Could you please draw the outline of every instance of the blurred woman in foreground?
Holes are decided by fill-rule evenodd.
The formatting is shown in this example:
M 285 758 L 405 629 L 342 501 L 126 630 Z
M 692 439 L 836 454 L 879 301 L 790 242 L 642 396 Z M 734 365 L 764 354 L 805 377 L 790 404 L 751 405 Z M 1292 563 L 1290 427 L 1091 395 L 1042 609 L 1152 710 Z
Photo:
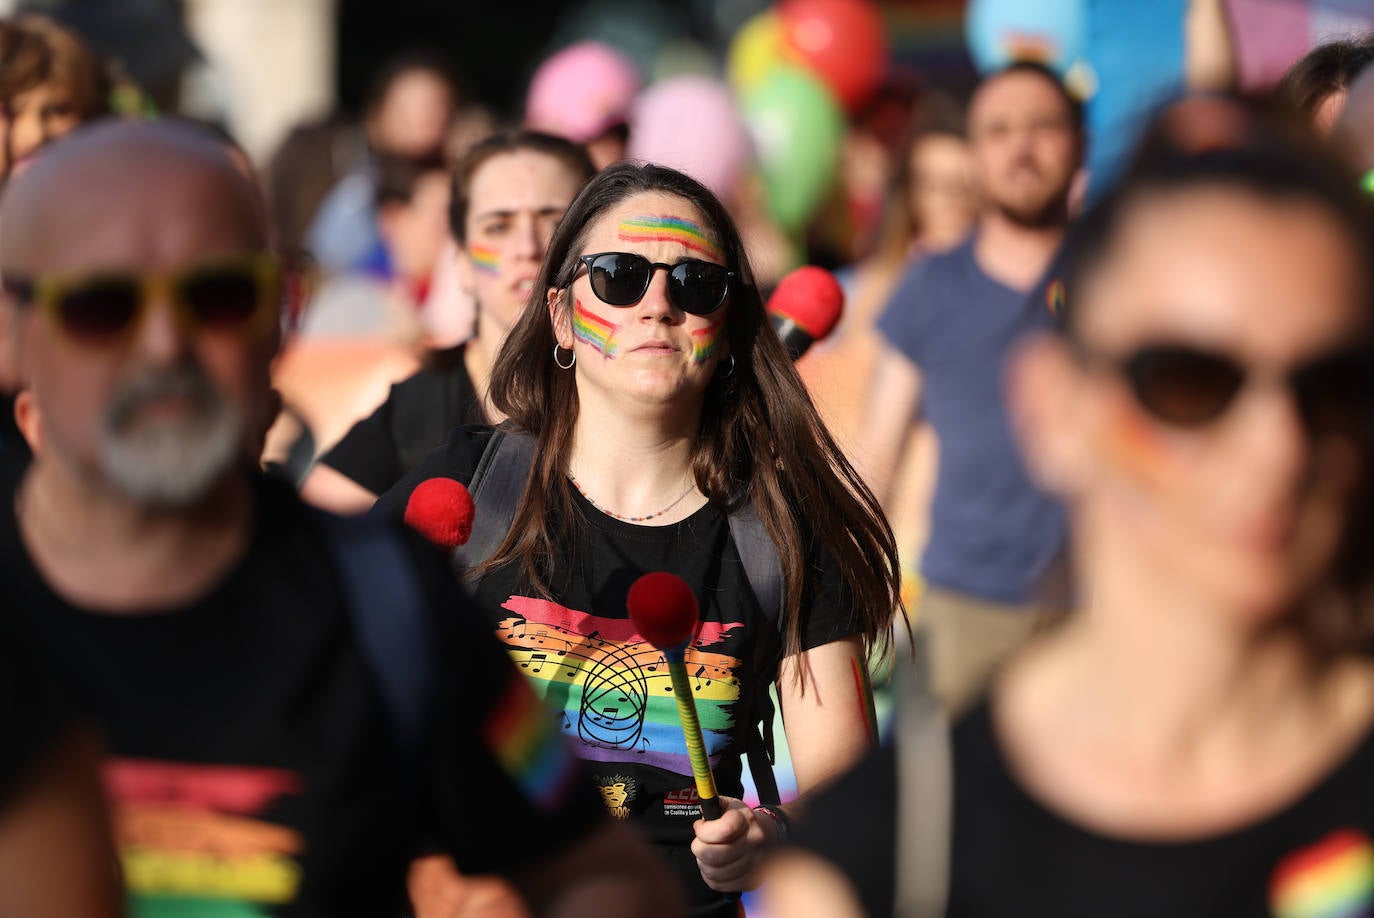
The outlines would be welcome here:
M 1357 915 L 1374 908 L 1374 667 L 1364 652 L 1373 555 L 1367 506 L 1374 407 L 1374 230 L 1353 178 L 1338 164 L 1229 100 L 1194 99 L 1165 111 L 1128 178 L 1079 226 L 1062 337 L 1028 342 L 1011 366 L 1009 389 L 1032 468 L 1071 505 L 1081 609 L 1011 660 L 984 699 L 955 726 L 949 915 Z M 856 787 L 870 800 L 897 772 L 890 749 L 818 805 L 810 833 L 833 832 L 827 851 L 856 838 L 835 826 L 853 818 Z M 857 847 L 892 852 L 893 819 L 881 815 Z M 891 878 L 867 883 L 866 906 L 874 913 L 890 912 Z
M 529 295 L 550 238 L 565 210 L 594 170 L 582 149 L 560 138 L 526 129 L 495 134 L 475 144 L 453 172 L 448 225 L 458 248 L 458 270 L 462 286 L 472 297 L 477 309 L 475 333 L 465 343 L 427 353 L 423 369 L 391 387 L 385 401 L 325 453 L 304 484 L 303 495 L 312 502 L 342 512 L 364 511 L 459 426 L 501 419 L 485 395 L 498 349 Z

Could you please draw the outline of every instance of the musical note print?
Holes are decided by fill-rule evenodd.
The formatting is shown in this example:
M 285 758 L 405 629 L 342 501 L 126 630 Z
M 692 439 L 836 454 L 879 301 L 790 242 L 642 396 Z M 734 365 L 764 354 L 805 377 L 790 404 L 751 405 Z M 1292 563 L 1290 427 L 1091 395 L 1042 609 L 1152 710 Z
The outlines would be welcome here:
M 587 614 L 543 599 L 513 596 L 502 607 L 513 615 L 497 624 L 496 634 L 548 704 L 562 713 L 563 732 L 579 745 L 578 754 L 586 759 L 609 762 L 633 760 L 686 775 L 691 774 L 667 666 L 662 653 L 642 639 L 628 619 L 613 619 Z M 684 652 L 709 756 L 714 763 L 728 745 L 740 699 L 740 684 L 735 672 L 741 661 L 719 649 L 744 626 L 742 622 L 703 622 L 697 638 Z

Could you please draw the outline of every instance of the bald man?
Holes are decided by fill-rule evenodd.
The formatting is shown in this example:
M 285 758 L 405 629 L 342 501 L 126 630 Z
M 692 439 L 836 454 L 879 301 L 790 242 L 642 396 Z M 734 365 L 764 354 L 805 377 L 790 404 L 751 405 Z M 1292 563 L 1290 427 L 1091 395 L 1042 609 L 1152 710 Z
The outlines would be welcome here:
M 1366 174 L 1365 189 L 1374 194 L 1374 67 L 1367 67 L 1351 85 L 1343 107 L 1336 121 L 1334 136 L 1358 170 Z
M 134 914 L 394 915 L 403 908 L 405 867 L 417 853 L 446 853 L 467 873 L 504 873 L 535 909 L 563 914 L 673 914 L 670 886 L 640 844 L 612 825 L 542 708 L 436 556 L 406 533 L 307 511 L 289 490 L 247 470 L 242 446 L 271 414 L 267 368 L 279 342 L 280 268 L 270 254 L 259 199 L 216 142 L 182 126 L 122 123 L 91 127 L 56 147 L 9 187 L 0 205 L 0 275 L 16 316 L 9 351 L 23 387 L 15 412 L 36 454 L 0 524 L 0 582 L 60 664 L 62 677 L 102 729 L 111 753 L 103 769 Z

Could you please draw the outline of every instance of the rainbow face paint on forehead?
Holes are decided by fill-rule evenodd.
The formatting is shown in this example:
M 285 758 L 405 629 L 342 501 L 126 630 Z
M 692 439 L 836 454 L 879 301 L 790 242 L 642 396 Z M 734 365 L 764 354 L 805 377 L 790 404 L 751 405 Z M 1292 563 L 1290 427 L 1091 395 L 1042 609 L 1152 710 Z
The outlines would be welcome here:
M 475 269 L 483 273 L 493 275 L 499 273 L 500 267 L 500 257 L 501 253 L 499 249 L 477 245 L 472 245 L 467 248 L 468 255 Z
M 628 218 L 620 223 L 618 230 L 618 239 L 628 242 L 676 242 L 682 244 L 690 251 L 718 260 L 722 258 L 720 251 L 711 241 L 702 227 L 693 221 L 682 217 L 666 215 L 645 215 Z
M 615 359 L 619 350 L 619 344 L 615 336 L 620 326 L 592 313 L 584 308 L 580 300 L 575 300 L 574 305 L 573 330 L 574 337 L 590 346 L 608 359 Z
M 709 326 L 692 332 L 693 354 L 693 361 L 695 365 L 699 366 L 710 360 L 715 353 L 719 342 L 719 332 L 724 323 L 725 316 L 722 314 Z

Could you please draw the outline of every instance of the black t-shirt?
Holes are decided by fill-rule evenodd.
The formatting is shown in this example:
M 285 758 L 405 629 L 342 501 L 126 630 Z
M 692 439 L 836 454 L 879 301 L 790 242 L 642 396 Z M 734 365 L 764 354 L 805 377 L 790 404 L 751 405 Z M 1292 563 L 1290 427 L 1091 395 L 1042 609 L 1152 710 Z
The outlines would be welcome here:
M 637 635 L 625 611 L 628 588 L 642 573 L 672 571 L 691 585 L 699 601 L 702 625 L 685 655 L 706 747 L 721 794 L 741 797 L 741 757 L 758 693 L 768 691 L 759 668 L 761 638 L 777 647 L 777 628 L 764 617 L 752 593 L 724 515 L 710 504 L 679 523 L 657 527 L 637 525 L 606 516 L 574 491 L 579 537 L 557 560 L 553 574 L 554 600 L 539 596 L 512 565 L 492 573 L 481 581 L 476 598 L 510 653 L 558 716 L 577 753 L 588 762 L 608 809 L 619 818 L 634 819 L 680 871 L 694 907 L 733 909 L 703 883 L 689 847 L 700 809 L 666 664 L 661 654 Z M 413 487 L 431 477 L 449 477 L 467 484 L 491 435 L 490 427 L 463 428 L 378 502 L 376 512 L 401 517 Z M 819 585 L 804 604 L 804 648 L 818 646 L 858 632 L 837 566 L 815 559 Z
M 72 712 L 52 667 L 37 651 L 36 643 L 25 622 L 7 605 L 0 613 L 0 697 L 7 699 L 0 722 L 5 741 L 0 742 L 0 811 L 3 811 L 42 758 L 74 722 Z M 0 588 L 8 595 L 10 591 L 7 581 L 0 580 Z
M 994 735 L 986 701 L 966 714 L 953 732 L 955 799 L 949 915 L 953 918 L 980 918 L 1011 915 L 1068 918 L 1109 915 L 1171 918 L 1355 916 L 1374 912 L 1374 729 L 1344 761 L 1294 804 L 1248 827 L 1206 839 L 1182 843 L 1144 843 L 1103 836 L 1066 821 L 1032 798 L 1011 774 Z M 829 790 L 817 795 L 798 830 L 797 843 L 834 861 L 856 882 L 870 915 L 889 915 L 892 908 L 896 821 L 894 816 L 895 752 L 889 744 L 874 753 Z
M 393 486 L 432 451 L 441 446 L 455 428 L 468 424 L 479 424 L 485 421 L 479 397 L 464 364 L 464 345 L 432 354 L 428 366 L 391 387 L 387 398 L 370 416 L 357 422 L 342 439 L 318 460 L 379 496 Z
M 133 901 L 147 913 L 206 914 L 218 903 L 223 915 L 398 915 L 407 860 L 422 847 L 450 852 L 464 872 L 512 872 L 566 846 L 606 817 L 553 723 L 431 548 L 406 533 L 416 586 L 428 604 L 438 683 L 430 703 L 426 761 L 415 771 L 405 769 L 376 678 L 361 652 L 322 517 L 302 506 L 285 484 L 258 480 L 254 486 L 256 518 L 251 546 L 230 573 L 201 600 L 182 608 L 138 614 L 102 614 L 75 607 L 55 594 L 40 577 L 20 540 L 12 512 L 0 524 L 0 578 L 51 652 L 62 657 L 78 698 L 103 730 L 111 753 L 103 772 L 116 812 L 120 852 Z

